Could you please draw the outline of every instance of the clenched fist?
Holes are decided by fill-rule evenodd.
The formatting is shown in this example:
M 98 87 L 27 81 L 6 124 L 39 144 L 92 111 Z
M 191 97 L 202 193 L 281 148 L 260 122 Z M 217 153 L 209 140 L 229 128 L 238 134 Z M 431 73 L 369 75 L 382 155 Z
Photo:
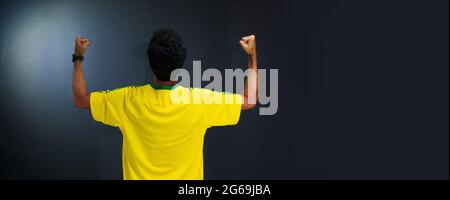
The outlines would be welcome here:
M 90 43 L 90 42 L 87 38 L 78 36 L 76 39 L 75 44 L 75 55 L 79 55 L 83 56 L 85 54 L 86 50 Z
M 245 52 L 247 54 L 250 56 L 254 56 L 256 53 L 256 39 L 255 35 L 249 35 L 251 36 L 246 36 L 241 38 L 240 42 L 239 42 L 242 48 Z

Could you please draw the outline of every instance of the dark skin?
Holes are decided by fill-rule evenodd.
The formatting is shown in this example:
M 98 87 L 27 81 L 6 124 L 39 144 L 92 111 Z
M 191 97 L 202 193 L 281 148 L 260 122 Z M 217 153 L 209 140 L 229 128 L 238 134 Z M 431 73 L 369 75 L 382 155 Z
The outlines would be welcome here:
M 251 36 L 242 37 L 239 42 L 241 46 L 244 51 L 248 56 L 248 67 L 249 69 L 248 76 L 245 81 L 244 88 L 243 102 L 242 106 L 242 110 L 249 110 L 255 108 L 257 103 L 258 83 L 257 65 L 256 52 L 256 39 L 254 35 L 249 35 Z M 77 108 L 88 109 L 90 108 L 90 95 L 87 90 L 86 82 L 84 77 L 83 66 L 82 60 L 74 62 L 72 82 L 72 89 L 74 100 L 75 105 Z M 84 56 L 88 46 L 90 45 L 90 41 L 86 38 L 82 37 L 77 37 L 75 43 L 75 55 L 80 55 Z M 174 85 L 177 83 L 174 81 L 163 81 L 156 79 L 155 84 L 158 85 Z
M 78 108 L 90 109 L 90 95 L 87 90 L 86 82 L 84 78 L 83 67 L 82 61 L 78 61 L 74 62 L 72 82 L 72 89 L 74 100 L 75 106 Z M 75 55 L 84 55 L 86 51 L 86 50 L 90 43 L 88 39 L 86 38 L 77 37 L 75 43 Z

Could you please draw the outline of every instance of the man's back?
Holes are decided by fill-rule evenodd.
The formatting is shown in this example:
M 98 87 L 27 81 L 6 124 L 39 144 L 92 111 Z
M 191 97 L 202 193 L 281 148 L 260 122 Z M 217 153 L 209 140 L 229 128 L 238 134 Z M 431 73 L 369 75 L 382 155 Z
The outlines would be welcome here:
M 76 107 L 91 110 L 92 115 L 95 120 L 111 126 L 119 127 L 123 135 L 123 165 L 124 179 L 203 179 L 203 150 L 204 134 L 209 127 L 218 126 L 234 125 L 238 122 L 241 110 L 250 110 L 257 106 L 258 80 L 255 35 L 242 37 L 239 43 L 244 51 L 248 56 L 247 78 L 244 82 L 244 90 L 243 95 L 218 92 L 200 88 L 185 88 L 177 85 L 177 79 L 171 78 L 174 72 L 182 68 L 186 57 L 186 49 L 178 33 L 169 29 L 160 29 L 153 34 L 147 49 L 147 55 L 150 66 L 155 76 L 155 85 L 133 86 L 114 90 L 89 93 L 84 78 L 83 65 L 84 55 L 90 42 L 87 38 L 77 37 L 75 41 L 75 52 L 71 58 L 74 64 L 72 82 L 72 90 Z
M 204 136 L 208 127 L 215 126 L 233 125 L 238 122 L 241 110 L 242 96 L 238 94 L 221 93 L 199 88 L 185 88 L 181 86 L 157 86 L 148 84 L 141 86 L 132 86 L 109 91 L 95 92 L 91 93 L 90 103 L 92 116 L 95 120 L 112 126 L 119 127 L 123 135 L 123 165 L 124 179 L 203 179 L 203 148 Z

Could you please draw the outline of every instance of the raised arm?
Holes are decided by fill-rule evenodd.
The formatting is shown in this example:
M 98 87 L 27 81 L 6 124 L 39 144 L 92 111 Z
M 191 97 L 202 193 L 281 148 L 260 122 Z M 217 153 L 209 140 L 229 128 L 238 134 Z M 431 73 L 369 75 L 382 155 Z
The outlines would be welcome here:
M 242 37 L 239 43 L 245 52 L 248 56 L 248 72 L 247 77 L 244 84 L 244 94 L 243 99 L 242 110 L 247 110 L 255 108 L 257 104 L 258 94 L 258 75 L 257 70 L 258 70 L 257 66 L 256 45 L 256 39 L 255 35 L 249 35 L 251 36 Z
M 78 60 L 74 62 L 72 82 L 72 89 L 74 100 L 75 106 L 78 108 L 90 109 L 90 96 L 88 92 L 87 91 L 86 82 L 84 78 L 83 67 L 82 61 Z M 86 50 L 90 43 L 88 39 L 87 38 L 77 37 L 75 43 L 75 53 L 73 53 L 77 56 L 84 56 Z

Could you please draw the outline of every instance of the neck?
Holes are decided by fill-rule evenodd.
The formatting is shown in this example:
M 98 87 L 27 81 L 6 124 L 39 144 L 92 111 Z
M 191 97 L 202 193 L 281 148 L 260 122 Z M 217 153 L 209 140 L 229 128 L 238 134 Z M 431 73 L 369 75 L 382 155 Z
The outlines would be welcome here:
M 178 82 L 174 81 L 163 81 L 156 79 L 155 82 L 156 85 L 171 86 L 176 84 Z

